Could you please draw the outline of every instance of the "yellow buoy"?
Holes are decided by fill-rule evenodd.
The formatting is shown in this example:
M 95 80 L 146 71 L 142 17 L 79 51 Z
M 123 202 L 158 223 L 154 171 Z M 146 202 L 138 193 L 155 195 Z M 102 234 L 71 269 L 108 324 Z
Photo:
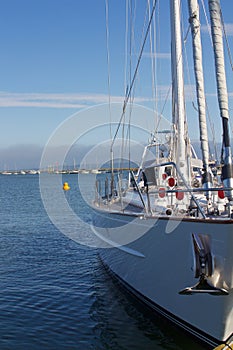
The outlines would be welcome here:
M 69 184 L 66 182 L 64 182 L 63 186 L 63 190 L 67 191 L 70 190 Z

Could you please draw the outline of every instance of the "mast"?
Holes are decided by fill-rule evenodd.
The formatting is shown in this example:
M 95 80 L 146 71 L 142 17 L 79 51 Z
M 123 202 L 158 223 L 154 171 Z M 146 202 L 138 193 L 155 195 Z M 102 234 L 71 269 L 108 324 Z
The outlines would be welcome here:
M 203 173 L 202 177 L 203 187 L 209 189 L 212 185 L 212 178 L 209 166 L 209 157 L 208 138 L 206 118 L 206 107 L 204 85 L 204 79 L 202 59 L 202 50 L 200 30 L 199 9 L 198 0 L 188 0 L 189 10 L 189 21 L 191 26 L 192 36 L 193 50 L 194 70 L 196 83 L 196 87 L 198 110 L 199 118 L 200 134 L 200 138 L 202 154 L 203 166 Z M 206 194 L 208 200 L 210 196 L 210 191 L 207 191 Z
M 181 28 L 180 3 L 180 0 L 170 0 L 171 29 L 171 43 L 172 65 L 172 89 L 173 109 L 172 113 L 173 117 L 173 123 L 175 130 L 175 145 L 176 163 L 179 169 L 183 176 L 186 180 L 189 185 L 190 183 L 190 168 L 188 164 L 188 155 L 187 148 L 189 143 L 187 135 L 187 130 L 185 113 L 184 92 L 183 65 L 182 51 Z
M 224 158 L 222 170 L 222 176 L 223 184 L 225 188 L 233 187 L 233 179 L 232 158 L 230 141 L 229 124 L 229 116 L 228 97 L 226 79 L 224 59 L 223 41 L 222 34 L 221 18 L 220 1 L 218 0 L 208 0 L 211 23 L 211 30 L 214 49 L 215 65 L 217 85 L 218 98 L 220 113 L 222 119 L 223 133 L 223 142 Z M 225 191 L 227 198 L 228 196 L 229 201 L 233 201 L 233 190 Z

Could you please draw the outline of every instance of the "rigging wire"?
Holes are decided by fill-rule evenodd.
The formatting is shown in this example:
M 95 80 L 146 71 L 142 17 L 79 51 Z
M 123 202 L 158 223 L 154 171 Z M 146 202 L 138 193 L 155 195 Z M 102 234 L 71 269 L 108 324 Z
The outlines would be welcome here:
M 126 25 L 125 46 L 125 96 L 126 96 L 128 92 L 127 77 L 127 70 L 128 62 L 127 64 L 128 58 L 128 36 L 129 38 L 129 81 L 131 81 L 131 77 L 132 57 L 132 44 L 133 38 L 132 40 L 133 34 L 133 7 L 132 0 L 128 0 L 127 2 L 126 0 Z M 123 166 L 123 163 L 124 149 L 127 149 L 127 139 L 125 136 L 125 129 L 126 119 L 125 114 L 122 123 L 122 134 L 121 155 L 121 161 L 120 168 L 124 167 Z M 126 139 L 126 144 L 125 142 Z
M 127 62 L 128 54 L 127 56 L 128 48 L 128 42 L 127 37 L 128 39 L 129 25 L 129 20 L 128 22 L 129 16 L 129 12 L 131 15 L 131 8 L 130 3 L 131 5 L 131 0 L 127 0 L 126 2 L 125 15 L 125 58 L 124 77 L 124 87 L 125 95 L 126 95 L 128 87 L 127 86 Z M 122 168 L 123 162 L 123 157 L 124 143 L 124 139 L 125 127 L 124 129 L 125 123 L 125 116 L 122 123 L 122 136 L 121 147 L 120 160 L 121 158 L 120 168 Z
M 231 52 L 228 40 L 226 33 L 226 30 L 224 22 L 222 12 L 220 8 L 220 10 L 221 22 L 223 30 L 224 36 L 226 43 L 227 50 L 230 63 L 230 65 L 233 72 L 233 64 Z
M 130 169 L 131 161 L 131 123 L 133 107 L 133 102 L 135 97 L 134 95 L 135 91 L 133 90 L 130 94 L 129 102 L 130 102 L 129 118 L 128 121 L 126 137 L 126 148 L 128 143 L 128 158 L 129 162 L 128 163 Z M 130 77 L 129 81 L 132 81 L 131 72 L 132 74 L 132 67 L 133 47 L 134 49 L 134 55 L 136 55 L 136 48 L 135 44 L 134 35 L 135 32 L 134 27 L 136 16 L 136 7 L 137 1 L 135 0 L 134 2 L 135 6 L 134 7 L 134 11 L 132 11 L 131 22 L 131 32 L 130 41 L 131 45 L 130 50 Z M 145 12 L 143 27 L 141 33 L 141 42 L 140 47 L 142 47 L 145 36 L 145 34 L 148 24 L 148 20 L 149 4 Z M 132 7 L 132 1 L 131 3 L 131 9 Z M 133 46 L 134 43 L 134 48 Z
M 158 113 L 157 111 L 156 119 L 157 119 L 156 121 L 154 133 L 152 135 L 152 141 L 156 138 L 156 134 L 158 133 L 159 126 L 161 121 L 166 107 L 168 103 L 169 97 L 171 95 L 172 83 L 171 83 L 168 88 L 166 94 L 163 105 L 161 107 L 161 111 Z M 159 22 L 158 24 L 158 29 L 160 29 L 160 24 Z M 158 16 L 158 23 L 159 21 L 160 20 L 160 16 Z M 162 37 L 160 36 L 162 35 L 158 34 L 158 38 Z M 160 49 L 160 40 L 158 46 Z M 158 69 L 161 70 L 161 67 Z M 158 95 L 158 90 L 157 93 Z M 157 110 L 158 111 L 158 107 Z
M 209 123 L 210 129 L 212 135 L 212 139 L 214 150 L 215 158 L 217 162 L 218 160 L 218 154 L 217 150 L 215 133 L 214 126 L 209 109 L 208 103 L 206 98 L 205 97 L 206 111 L 207 119 Z M 203 12 L 204 12 L 205 19 L 207 27 L 210 40 L 212 47 L 213 45 L 213 43 L 211 33 L 211 28 L 209 23 L 207 14 L 204 2 L 205 1 L 201 0 Z M 193 103 L 194 109 L 196 109 L 196 107 L 194 105 L 194 101 Z
M 209 123 L 212 135 L 212 139 L 214 150 L 215 158 L 217 162 L 219 162 L 217 148 L 215 135 L 214 124 L 211 119 L 210 113 L 209 110 L 207 100 L 206 102 L 206 106 L 207 116 Z
M 163 113 L 167 104 L 168 100 L 169 97 L 171 93 L 172 87 L 174 81 L 174 77 L 173 79 L 167 91 L 167 92 L 164 103 L 162 107 L 161 111 L 158 117 L 158 121 L 156 126 L 155 131 L 153 134 L 153 138 L 155 138 L 155 136 L 158 131 L 159 125 L 163 115 Z M 184 21 L 182 21 L 182 31 L 184 39 L 183 38 L 184 43 L 186 42 L 188 34 L 190 29 L 190 24 L 188 30 L 186 31 L 186 35 L 184 35 L 184 30 L 183 25 Z M 187 60 L 187 54 L 185 50 L 185 53 L 186 63 L 188 67 Z M 180 61 L 182 59 L 182 55 L 180 55 L 179 60 Z M 188 73 L 189 80 L 190 82 L 190 73 L 189 75 Z M 187 129 L 186 131 L 186 138 L 187 136 Z M 188 72 L 189 73 L 189 69 Z M 187 127 L 187 124 L 186 125 Z
M 208 32 L 212 47 L 213 47 L 212 35 L 211 34 L 211 26 L 209 22 L 206 10 L 205 5 L 203 0 L 201 0 L 203 12 L 204 12 L 205 19 L 207 27 Z
M 226 28 L 224 23 L 223 16 L 221 9 L 220 7 L 220 9 L 221 23 L 225 41 L 226 41 L 227 52 L 228 54 L 230 65 L 233 72 L 233 61 L 229 44 L 226 32 Z M 211 27 L 209 23 L 205 7 L 204 2 L 205 1 L 201 0 L 202 3 L 202 7 L 204 12 L 208 30 L 209 35 L 212 46 L 213 46 L 213 43 L 211 33 Z M 210 120 L 210 115 L 208 110 L 208 117 L 211 128 L 215 150 L 215 153 L 217 153 L 216 148 L 215 137 L 215 133 L 213 125 Z M 231 118 L 229 121 L 230 121 L 231 124 Z M 207 106 L 207 102 L 206 100 L 206 104 Z
M 155 0 L 154 3 L 152 10 L 151 15 L 147 28 L 143 42 L 138 59 L 136 67 L 134 73 L 128 92 L 124 101 L 123 108 L 123 110 L 118 124 L 117 129 L 114 135 L 111 146 L 111 151 L 112 153 L 113 146 L 121 125 L 123 118 L 125 114 L 126 108 L 130 98 L 133 87 L 135 82 L 142 56 L 146 42 L 149 31 L 153 17 L 154 13 L 156 8 L 157 0 Z
M 131 81 L 132 65 L 132 54 L 133 36 L 134 31 L 133 28 L 133 22 L 134 24 L 133 15 L 132 0 L 130 0 L 130 28 L 129 47 L 130 59 L 129 72 L 130 76 L 129 77 L 129 81 Z M 130 112 L 128 125 L 126 139 L 126 148 L 127 146 L 127 141 L 129 137 L 129 143 L 128 160 L 128 166 L 130 170 L 130 120 L 131 110 L 130 108 Z M 131 97 L 132 99 L 132 96 Z
M 187 45 L 186 47 L 188 37 L 191 32 L 191 21 L 192 19 L 190 17 L 189 21 L 188 30 L 187 28 L 186 33 L 183 40 L 184 44 L 184 50 L 185 56 L 184 54 L 187 72 L 187 76 L 188 84 L 191 88 L 190 90 L 191 94 L 192 105 L 195 111 L 198 113 L 199 111 L 195 104 L 196 97 L 195 88 L 191 86 L 193 86 L 191 79 L 190 68 L 188 56 L 187 51 Z M 199 139 L 201 138 L 200 131 L 199 133 Z M 183 29 L 183 35 L 184 33 L 184 27 Z M 199 23 L 199 28 L 200 26 L 200 21 Z
M 107 55 L 108 74 L 108 101 L 109 107 L 110 125 L 110 138 L 112 141 L 112 123 L 111 106 L 111 93 L 110 88 L 111 84 L 110 73 L 110 63 L 109 44 L 109 19 L 108 4 L 108 0 L 105 0 L 105 6 L 106 24 L 106 37 Z
M 233 62 L 232 58 L 231 51 L 229 44 L 228 38 L 226 32 L 226 28 L 224 22 L 223 15 L 221 9 L 220 10 L 221 22 L 223 30 L 224 36 L 226 43 L 227 51 L 230 64 L 232 70 L 233 72 Z M 229 122 L 232 132 L 233 132 L 232 120 L 233 119 L 229 118 Z
M 132 66 L 133 48 L 136 56 L 136 50 L 134 34 L 135 32 L 134 28 L 136 16 L 136 7 L 137 1 L 135 0 L 134 3 L 134 9 L 132 5 L 132 0 L 131 1 L 131 20 L 130 29 L 131 27 L 130 36 L 130 48 L 129 52 L 130 58 L 130 65 L 129 70 L 130 68 L 130 74 L 129 81 L 133 80 L 132 79 L 131 72 L 132 74 Z M 131 151 L 131 121 L 133 108 L 134 92 L 136 91 L 132 91 L 130 95 L 130 101 L 129 99 L 130 104 L 129 117 L 128 121 L 126 137 L 125 136 L 126 142 L 126 149 L 128 143 L 128 153 L 129 167 L 130 169 Z M 143 27 L 141 35 L 141 45 L 139 46 L 142 46 L 143 40 L 145 34 L 146 26 L 148 22 L 147 16 L 148 8 L 145 14 Z
M 156 80 L 156 66 L 155 53 L 154 55 L 156 43 L 155 42 L 156 37 L 155 26 L 155 18 L 154 16 L 153 28 L 152 27 L 151 25 L 150 30 L 150 47 L 151 61 L 152 79 L 152 95 L 154 103 L 154 108 L 155 116 L 156 118 L 157 112 L 156 114 L 157 108 L 157 91 L 155 82 Z M 150 0 L 148 0 L 148 10 L 149 8 L 148 14 L 150 18 Z M 152 35 L 152 29 L 155 29 L 154 30 Z M 156 119 L 155 121 L 155 126 L 156 124 Z M 154 47 L 153 45 L 154 42 Z M 154 37 L 154 41 L 153 39 Z

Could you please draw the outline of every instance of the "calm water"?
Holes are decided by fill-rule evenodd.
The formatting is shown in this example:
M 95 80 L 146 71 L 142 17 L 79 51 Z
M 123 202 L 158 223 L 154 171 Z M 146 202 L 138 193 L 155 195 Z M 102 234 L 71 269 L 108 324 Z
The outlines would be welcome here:
M 98 258 L 97 250 L 77 244 L 61 233 L 50 221 L 45 211 L 40 197 L 39 184 L 39 177 L 35 175 L 0 175 L 0 349 L 31 349 L 94 349 L 98 350 L 111 349 L 203 349 L 192 340 L 157 317 L 152 319 L 147 315 L 143 314 L 138 305 L 131 301 L 124 292 L 118 288 L 103 268 Z M 67 175 L 65 180 L 69 182 L 71 189 L 67 195 L 75 207 L 76 211 L 85 216 L 86 220 L 91 220 L 90 210 L 84 202 L 80 203 L 77 199 L 79 194 L 76 175 Z

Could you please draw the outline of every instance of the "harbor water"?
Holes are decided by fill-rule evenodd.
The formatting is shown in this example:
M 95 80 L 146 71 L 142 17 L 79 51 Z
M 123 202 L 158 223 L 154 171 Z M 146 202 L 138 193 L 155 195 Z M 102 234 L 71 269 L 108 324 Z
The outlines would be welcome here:
M 159 317 L 145 312 L 144 308 L 134 300 L 113 281 L 100 262 L 97 249 L 79 244 L 61 233 L 50 220 L 45 210 L 41 199 L 38 175 L 13 175 L 0 175 L 0 349 L 18 350 L 23 349 L 63 349 L 98 350 L 113 349 L 117 350 L 188 349 L 204 349 L 204 347 L 188 336 Z M 67 193 L 67 200 L 71 202 L 77 212 L 91 222 L 91 210 L 87 203 L 82 200 L 78 185 L 78 175 L 65 175 L 63 180 L 69 183 L 70 189 Z M 91 175 L 86 174 L 86 191 L 92 186 Z M 80 226 L 81 234 L 88 234 L 87 229 Z M 58 175 L 46 175 L 52 178 Z

